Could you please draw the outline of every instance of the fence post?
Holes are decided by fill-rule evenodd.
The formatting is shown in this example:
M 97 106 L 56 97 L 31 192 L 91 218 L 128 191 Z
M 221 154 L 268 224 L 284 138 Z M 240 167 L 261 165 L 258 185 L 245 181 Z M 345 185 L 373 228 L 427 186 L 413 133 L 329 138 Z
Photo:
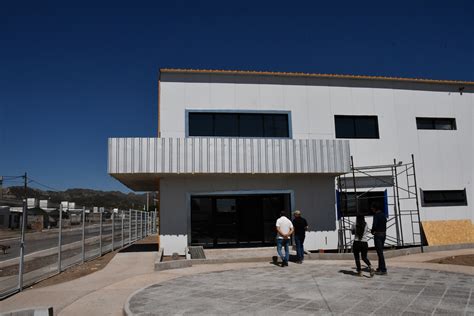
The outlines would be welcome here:
M 122 211 L 121 218 L 121 246 L 123 249 L 124 245 L 124 221 L 125 211 Z
M 156 213 L 157 215 L 156 207 L 153 213 L 153 231 L 156 235 L 157 231 L 157 220 Z
M 135 240 L 139 239 L 138 238 L 138 212 L 139 211 L 135 210 Z
M 143 211 L 140 211 L 140 239 L 144 238 L 143 237 Z
M 82 218 L 83 219 L 82 224 L 82 263 L 86 262 L 85 261 L 85 213 L 85 207 L 83 207 Z
M 60 207 L 59 216 L 59 227 L 58 246 L 58 273 L 62 272 L 61 271 L 61 263 L 62 259 L 61 255 L 62 237 L 62 218 L 63 208 L 61 203 Z
M 100 208 L 99 211 L 99 218 L 100 222 L 99 229 L 99 255 L 102 256 L 102 226 L 103 208 Z
M 131 244 L 132 238 L 132 229 L 131 231 L 132 225 L 131 226 L 132 221 L 132 213 L 130 209 L 129 210 L 129 235 L 128 244 Z
M 115 212 L 116 211 L 112 210 L 111 220 L 112 224 L 112 245 L 111 250 L 114 251 L 115 232 Z
M 145 237 L 148 236 L 148 212 L 145 212 Z
M 19 273 L 19 277 L 18 281 L 19 291 L 22 291 L 23 287 L 23 281 L 24 263 L 25 241 L 25 237 L 27 221 L 27 202 L 26 197 L 23 203 L 22 221 L 21 232 L 20 252 Z

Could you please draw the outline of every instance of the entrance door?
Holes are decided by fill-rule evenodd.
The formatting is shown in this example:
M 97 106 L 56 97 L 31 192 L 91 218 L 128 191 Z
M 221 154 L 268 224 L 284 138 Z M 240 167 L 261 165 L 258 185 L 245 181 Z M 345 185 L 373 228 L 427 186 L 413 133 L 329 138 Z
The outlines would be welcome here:
M 291 207 L 289 194 L 267 194 L 263 195 L 255 194 L 248 194 L 244 195 L 230 195 L 196 196 L 191 196 L 191 245 L 201 245 L 207 247 L 240 247 L 266 245 L 275 245 L 275 223 L 278 218 L 281 211 L 285 211 L 289 216 Z
M 236 198 L 230 197 L 219 197 L 214 199 L 214 205 L 215 205 L 213 214 L 214 218 L 214 245 L 237 245 L 239 241 L 239 224 L 237 210 L 237 203 Z
M 250 195 L 246 196 L 237 197 L 240 222 L 239 228 L 240 234 L 240 243 L 249 245 L 263 243 L 263 233 L 264 235 L 262 224 L 263 219 L 262 216 L 262 199 L 257 195 Z

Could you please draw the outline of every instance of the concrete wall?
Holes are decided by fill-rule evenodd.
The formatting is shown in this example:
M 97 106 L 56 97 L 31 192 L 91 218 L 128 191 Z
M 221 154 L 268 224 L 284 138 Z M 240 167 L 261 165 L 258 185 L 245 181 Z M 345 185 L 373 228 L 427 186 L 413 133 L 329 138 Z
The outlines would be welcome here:
M 293 139 L 335 139 L 334 115 L 378 115 L 380 139 L 350 139 L 350 147 L 356 166 L 392 163 L 394 158 L 408 163 L 412 152 L 415 156 L 417 171 L 418 188 L 428 190 L 467 189 L 468 206 L 434 207 L 421 207 L 421 220 L 441 220 L 474 219 L 472 204 L 474 197 L 473 185 L 474 173 L 472 163 L 474 157 L 473 150 L 474 95 L 472 91 L 459 94 L 457 86 L 425 84 L 380 82 L 375 81 L 272 77 L 266 76 L 163 74 L 161 79 L 160 128 L 162 137 L 184 137 L 186 129 L 185 122 L 185 112 L 192 109 L 209 110 L 278 110 L 291 112 Z M 452 117 L 456 119 L 457 131 L 416 130 L 416 117 Z
M 188 243 L 190 229 L 190 195 L 198 193 L 221 192 L 239 193 L 256 190 L 274 192 L 290 191 L 292 196 L 292 210 L 300 209 L 309 223 L 310 229 L 305 245 L 306 249 L 313 250 L 321 248 L 337 248 L 335 204 L 334 176 L 323 175 L 319 176 L 307 175 L 274 176 L 270 175 L 248 176 L 241 175 L 217 176 L 196 176 L 165 177 L 160 180 L 161 193 L 160 208 L 161 224 L 160 241 L 166 256 L 176 252 L 183 254 Z

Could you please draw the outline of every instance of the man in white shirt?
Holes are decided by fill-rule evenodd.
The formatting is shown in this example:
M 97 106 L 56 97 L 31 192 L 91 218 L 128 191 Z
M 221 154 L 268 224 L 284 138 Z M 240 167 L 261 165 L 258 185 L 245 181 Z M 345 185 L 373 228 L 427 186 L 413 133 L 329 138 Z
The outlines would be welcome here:
M 291 236 L 293 233 L 293 225 L 291 221 L 285 216 L 285 212 L 283 210 L 280 214 L 280 218 L 276 221 L 277 239 L 277 252 L 282 260 L 282 267 L 288 266 L 289 254 L 289 243 Z M 282 246 L 286 247 L 285 248 L 285 255 L 282 254 Z

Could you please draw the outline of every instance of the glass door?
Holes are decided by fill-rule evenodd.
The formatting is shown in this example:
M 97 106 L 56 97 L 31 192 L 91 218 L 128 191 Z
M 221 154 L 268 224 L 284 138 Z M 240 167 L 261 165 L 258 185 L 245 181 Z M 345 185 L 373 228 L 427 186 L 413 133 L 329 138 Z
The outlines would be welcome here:
M 215 205 L 214 210 L 214 246 L 226 244 L 227 245 L 234 245 L 238 244 L 239 238 L 239 223 L 237 211 L 237 203 L 235 197 L 219 197 L 214 199 Z
M 290 194 L 252 194 L 238 195 L 233 195 L 195 196 L 191 197 L 191 244 L 196 245 L 201 245 L 207 247 L 228 247 L 245 246 L 274 245 L 276 236 L 275 224 L 280 215 L 280 211 L 285 211 L 289 219 L 290 217 Z

